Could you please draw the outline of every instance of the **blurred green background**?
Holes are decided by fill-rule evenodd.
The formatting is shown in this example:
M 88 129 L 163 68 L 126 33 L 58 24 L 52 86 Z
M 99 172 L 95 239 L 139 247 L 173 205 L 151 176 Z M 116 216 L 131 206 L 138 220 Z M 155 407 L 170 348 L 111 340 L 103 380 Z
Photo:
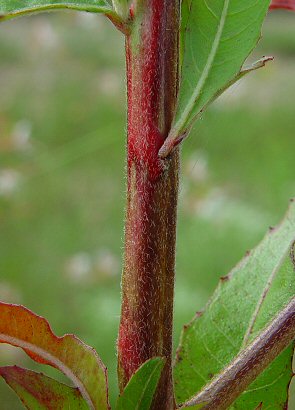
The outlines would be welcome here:
M 0 300 L 23 304 L 48 319 L 57 335 L 71 331 L 96 348 L 109 370 L 110 387 L 113 403 L 116 395 L 116 337 L 120 308 L 120 275 L 122 254 L 125 187 L 125 145 L 126 117 L 123 37 L 102 17 L 84 14 L 56 13 L 1 23 L 0 31 Z M 286 210 L 289 200 L 295 193 L 295 15 L 286 13 L 271 13 L 264 27 L 264 36 L 253 58 L 269 54 L 276 56 L 274 63 L 242 80 L 217 101 L 197 124 L 192 134 L 183 146 L 178 238 L 175 316 L 175 346 L 178 341 L 182 325 L 190 320 L 196 311 L 203 307 L 217 283 L 219 276 L 226 274 L 250 248 L 260 240 L 269 226 L 277 223 Z M 0 365 L 22 364 L 56 376 L 56 371 L 32 364 L 19 350 L 1 345 Z M 0 410 L 13 410 L 22 408 L 8 388 L 0 380 Z

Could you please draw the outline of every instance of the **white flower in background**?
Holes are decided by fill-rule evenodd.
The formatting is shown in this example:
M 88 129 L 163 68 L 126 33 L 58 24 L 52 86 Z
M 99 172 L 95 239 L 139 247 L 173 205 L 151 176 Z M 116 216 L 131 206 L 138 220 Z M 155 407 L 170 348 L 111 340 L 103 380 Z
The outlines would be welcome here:
M 96 255 L 91 255 L 85 252 L 81 252 L 76 254 L 72 256 L 66 261 L 65 268 L 65 274 L 72 282 L 88 284 L 92 283 L 96 283 L 97 281 L 112 277 L 118 275 L 120 271 L 120 260 L 110 250 L 106 249 L 100 249 Z
M 17 171 L 12 169 L 3 169 L 5 170 L 0 170 L 0 196 L 5 197 L 11 197 L 17 190 L 19 186 L 21 178 L 21 174 Z
M 87 280 L 91 274 L 92 268 L 92 263 L 90 255 L 84 252 L 82 252 L 74 255 L 68 259 L 65 266 L 66 274 L 69 278 L 76 282 L 79 282 Z
M 246 232 L 260 232 L 267 223 L 273 216 L 247 202 L 231 196 L 227 193 L 225 189 L 215 187 L 208 192 L 207 196 L 200 200 L 195 202 L 195 214 L 199 217 L 212 222 L 213 223 L 224 224 L 227 226 L 233 226 Z
M 55 49 L 59 44 L 60 39 L 59 38 L 50 21 L 46 19 L 42 19 L 34 21 L 33 30 L 33 34 L 37 45 L 48 50 L 51 49 Z
M 120 270 L 120 262 L 117 256 L 114 254 L 108 249 L 101 249 L 98 253 L 96 258 L 95 267 L 99 274 L 105 276 L 115 276 L 119 274 Z
M 26 151 L 31 149 L 32 147 L 30 139 L 31 137 L 31 132 L 32 128 L 31 123 L 27 120 L 21 120 L 16 123 L 12 131 L 11 137 L 12 143 L 15 148 L 19 150 Z

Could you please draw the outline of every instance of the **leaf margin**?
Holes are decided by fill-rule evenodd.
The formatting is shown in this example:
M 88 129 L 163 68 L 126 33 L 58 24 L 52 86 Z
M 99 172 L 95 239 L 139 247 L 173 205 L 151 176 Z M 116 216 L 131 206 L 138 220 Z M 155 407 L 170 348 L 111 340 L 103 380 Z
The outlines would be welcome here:
M 22 6 L 17 7 L 12 11 L 8 11 L 8 8 L 5 9 L 5 5 L 1 4 L 2 0 L 1 0 L 0 4 L 0 22 L 9 20 L 26 15 L 30 15 L 43 12 L 47 12 L 61 10 L 70 10 L 93 13 L 100 14 L 104 14 L 118 21 L 118 16 L 112 8 L 107 2 L 103 0 L 99 0 L 103 5 L 96 4 L 87 4 L 87 2 L 61 0 L 59 1 L 53 2 L 49 0 L 47 1 L 42 0 L 44 4 L 37 5 L 30 1 L 27 3 L 33 3 L 26 6 L 20 7 Z
M 204 67 L 200 73 L 200 77 L 193 89 L 189 91 L 187 96 L 185 97 L 186 103 L 180 104 L 183 79 L 188 76 L 183 75 L 185 59 L 184 55 L 180 73 L 180 81 L 178 99 L 173 121 L 168 137 L 160 150 L 159 155 L 162 158 L 167 157 L 175 146 L 176 146 L 186 138 L 199 116 L 214 100 L 214 96 L 218 94 L 218 89 L 212 94 L 210 98 L 205 99 L 205 102 L 197 109 L 197 101 L 201 95 L 200 92 L 194 95 L 199 86 L 200 81 L 204 75 L 204 76 L 205 85 L 210 75 L 210 68 L 209 70 L 209 74 L 205 75 L 204 74 Z M 220 86 L 220 90 L 226 89 L 234 80 L 242 70 L 246 60 L 256 47 L 261 37 L 261 30 L 264 19 L 263 17 L 259 32 L 257 34 L 251 43 L 251 47 L 247 48 L 244 53 L 244 57 L 237 58 L 237 61 L 239 61 L 240 67 L 236 69 L 236 73 L 231 76 L 224 84 Z M 192 0 L 183 0 L 183 6 L 186 15 L 188 8 L 190 15 L 181 26 L 182 37 L 180 42 L 181 48 L 181 54 L 186 47 L 185 42 L 186 33 L 189 32 L 189 28 L 188 21 L 192 14 Z M 222 16 L 228 9 L 230 4 L 230 0 L 224 0 L 222 12 L 220 18 L 224 17 L 226 22 L 228 15 Z M 270 4 L 270 0 L 266 0 L 265 5 L 261 8 L 265 9 L 265 13 L 261 11 L 261 12 L 265 17 Z M 217 35 L 221 27 L 217 27 L 217 31 L 215 34 L 214 41 L 209 44 L 213 47 Z M 210 59 L 208 55 L 206 67 Z M 207 0 L 203 2 L 207 5 Z M 219 45 L 217 45 L 217 52 L 218 50 Z M 182 59 L 182 55 L 180 55 L 181 61 Z M 220 39 L 222 38 L 222 33 Z
M 99 408 L 102 410 L 110 410 L 108 394 L 108 384 L 107 369 L 95 350 L 83 342 L 76 336 L 72 334 L 66 334 L 60 337 L 55 335 L 48 321 L 43 317 L 36 314 L 29 309 L 21 305 L 0 302 L 0 343 L 6 343 L 16 347 L 19 347 L 26 352 L 29 357 L 38 363 L 49 365 L 58 369 L 68 377 L 80 391 L 85 400 L 91 409 Z M 96 372 L 95 385 L 103 380 L 102 393 L 100 394 L 98 390 L 92 394 L 91 378 L 88 380 L 81 371 L 82 376 L 80 381 L 79 377 L 80 367 L 76 372 L 68 364 L 64 363 L 57 357 L 47 351 L 39 347 L 35 348 L 33 344 L 25 340 L 3 333 L 3 327 L 5 330 L 5 324 L 9 316 L 14 325 L 18 323 L 18 321 L 22 321 L 22 325 L 27 324 L 31 324 L 32 334 L 34 337 L 34 323 L 37 322 L 37 330 L 39 325 L 48 338 L 48 343 L 53 343 L 53 351 L 59 349 L 63 353 L 68 360 L 68 344 L 74 351 L 77 349 L 78 354 L 91 361 L 92 371 Z M 102 402 L 104 407 L 98 407 Z M 26 326 L 24 332 L 29 328 Z M 45 343 L 44 338 L 41 343 Z
M 291 214 L 293 218 L 291 226 L 295 226 L 295 198 L 291 198 L 288 209 L 284 216 L 281 220 L 279 224 L 274 227 L 270 227 L 269 230 L 262 239 L 251 251 L 247 251 L 246 255 L 231 269 L 228 275 L 220 278 L 212 296 L 208 301 L 204 309 L 196 313 L 195 315 L 189 323 L 183 326 L 178 347 L 176 351 L 176 355 L 174 361 L 174 370 L 176 365 L 182 361 L 182 350 L 187 332 L 192 328 L 196 320 L 208 311 L 209 306 L 217 300 L 216 296 L 224 285 L 231 280 L 232 276 L 240 273 L 236 271 L 243 266 L 253 254 L 260 245 L 271 235 L 277 231 L 290 219 Z M 285 258 L 291 259 L 291 265 L 293 265 L 293 269 L 295 272 L 295 231 L 294 234 L 294 238 L 289 242 L 288 253 Z M 179 408 L 186 408 L 185 403 L 189 402 L 203 390 L 210 382 L 209 380 L 201 389 L 196 391 L 193 395 L 184 400 L 179 404 Z M 290 359 L 291 366 L 290 367 L 290 378 L 289 385 L 294 372 L 292 374 L 292 359 Z M 295 340 L 290 351 L 290 352 L 295 358 L 295 350 L 294 352 Z M 224 370 L 220 369 L 214 376 L 214 378 Z M 258 335 L 264 330 L 260 329 Z M 287 389 L 287 401 L 288 397 L 288 384 Z M 290 300 L 295 297 L 294 293 Z M 258 333 L 254 333 L 255 337 Z M 225 366 L 229 366 L 228 362 Z M 279 266 L 282 267 L 283 263 Z M 252 339 L 250 341 L 252 344 Z
M 86 401 L 83 398 L 78 388 L 76 388 L 69 386 L 43 374 L 17 366 L 4 366 L 0 368 L 0 376 L 4 379 L 6 383 L 16 394 L 28 410 L 35 410 L 35 406 L 31 406 L 26 396 L 34 400 L 44 406 L 44 403 L 41 403 L 34 393 L 27 388 L 28 384 L 34 390 L 32 385 L 36 380 L 39 388 L 46 390 L 46 394 L 57 394 L 54 390 L 59 389 L 58 395 L 64 394 L 64 400 L 78 400 L 77 405 L 78 403 L 77 410 L 87 410 L 88 408 Z M 59 405 L 65 405 L 64 401 L 60 401 Z M 51 400 L 49 404 L 53 404 Z M 58 396 L 58 401 L 61 399 Z M 71 403 L 67 404 L 71 406 Z M 45 407 L 46 409 L 46 402 Z
M 166 359 L 161 357 L 155 357 L 150 359 L 143 363 L 133 375 L 129 381 L 121 395 L 119 395 L 116 406 L 116 410 L 138 410 L 136 409 L 145 410 L 149 409 L 146 407 L 138 407 L 146 394 L 146 390 L 149 385 L 153 385 L 153 381 L 155 386 L 152 386 L 152 397 L 149 404 L 151 404 L 154 395 L 161 377 L 162 372 L 166 362 Z M 140 400 L 137 404 L 137 408 L 126 407 L 124 401 L 128 400 L 130 395 L 134 394 L 133 388 L 140 382 L 140 378 L 144 376 L 144 374 L 151 365 L 152 370 L 149 376 L 145 389 L 142 393 Z M 156 380 L 151 380 L 155 376 Z M 129 406 L 128 401 L 127 404 Z

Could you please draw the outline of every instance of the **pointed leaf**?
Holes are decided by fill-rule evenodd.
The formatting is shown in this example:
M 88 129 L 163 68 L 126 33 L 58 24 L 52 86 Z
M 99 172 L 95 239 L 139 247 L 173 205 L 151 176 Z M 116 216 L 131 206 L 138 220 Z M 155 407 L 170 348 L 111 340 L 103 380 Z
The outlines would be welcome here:
M 70 9 L 89 12 L 97 13 L 101 13 L 112 14 L 112 9 L 109 5 L 107 1 L 103 0 L 0 0 L 0 21 L 17 17 L 21 15 L 30 14 L 36 12 L 47 11 L 59 9 Z
M 273 0 L 271 3 L 271 4 L 270 8 L 273 9 L 281 8 L 286 9 L 295 10 L 295 0 Z
M 165 360 L 161 358 L 154 358 L 144 363 L 137 371 L 130 380 L 121 396 L 119 396 L 116 410 L 149 410 L 165 363 Z
M 245 66 L 238 74 L 237 76 L 233 78 L 230 82 L 226 84 L 224 88 L 219 90 L 213 97 L 209 102 L 208 104 L 212 103 L 215 100 L 229 88 L 245 76 L 250 73 L 264 67 L 268 62 L 273 61 L 273 57 L 269 56 L 265 56 L 267 57 L 263 57 L 255 62 L 249 66 Z
M 260 332 L 283 308 L 295 294 L 294 265 L 295 217 L 295 202 L 292 201 L 287 215 L 279 227 L 270 231 L 259 245 L 251 252 L 245 258 L 227 277 L 222 278 L 216 291 L 203 313 L 198 314 L 190 324 L 184 328 L 180 345 L 178 349 L 175 367 L 176 396 L 179 403 L 184 402 L 195 394 L 234 359 L 237 354 L 257 336 Z M 263 401 L 263 408 L 283 409 L 288 397 L 287 391 L 292 375 L 292 366 L 293 346 L 290 346 L 275 359 L 271 364 L 249 387 L 236 402 L 232 408 L 238 410 L 253 410 Z
M 94 349 L 86 345 L 73 335 L 66 335 L 62 337 L 58 337 L 54 335 L 47 321 L 43 318 L 35 314 L 22 306 L 0 303 L 0 342 L 10 344 L 22 348 L 31 358 L 40 363 L 47 364 L 56 368 L 63 372 L 73 383 L 75 387 L 78 387 L 83 397 L 91 409 L 97 409 L 101 410 L 109 408 L 107 394 L 107 371 Z
M 204 110 L 214 101 L 229 88 L 241 79 L 246 75 L 252 72 L 264 67 L 268 62 L 273 60 L 273 57 L 264 57 L 259 60 L 255 62 L 251 65 L 244 68 L 229 82 L 222 88 L 216 92 L 213 96 L 203 108 L 198 115 L 201 115 Z M 166 139 L 159 151 L 159 156 L 162 158 L 166 158 L 175 146 L 179 144 L 186 137 L 188 133 L 184 133 L 186 134 L 181 134 L 177 135 L 171 134 Z
M 16 366 L 9 366 L 0 368 L 0 375 L 4 378 L 6 382 L 17 394 L 28 410 L 65 410 L 70 409 L 85 410 L 89 409 L 85 401 L 77 388 L 70 387 L 44 375 L 41 373 L 37 373 L 30 370 L 21 368 Z
M 261 27 L 271 0 L 250 0 L 246 2 L 242 0 L 200 0 L 196 1 L 184 0 L 183 4 L 185 21 L 182 25 L 184 40 L 184 54 L 178 103 L 175 119 L 171 134 L 176 137 L 186 132 L 198 114 L 219 90 L 223 88 L 237 76 L 244 62 L 257 43 L 260 36 Z

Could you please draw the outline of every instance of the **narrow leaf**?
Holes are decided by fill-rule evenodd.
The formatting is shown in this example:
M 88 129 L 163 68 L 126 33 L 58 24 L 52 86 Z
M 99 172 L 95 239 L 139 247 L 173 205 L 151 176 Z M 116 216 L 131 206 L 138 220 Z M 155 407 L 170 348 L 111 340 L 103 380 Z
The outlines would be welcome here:
M 279 227 L 270 230 L 261 243 L 226 277 L 222 278 L 217 289 L 204 312 L 198 314 L 190 324 L 184 328 L 180 345 L 178 349 L 175 367 L 176 400 L 181 403 L 186 401 L 195 394 L 216 375 L 220 373 L 235 357 L 238 353 L 252 341 L 261 331 L 283 308 L 295 296 L 294 265 L 295 214 L 295 202 L 292 200 L 288 213 Z M 263 409 L 270 408 L 274 410 L 283 409 L 288 399 L 288 388 L 292 375 L 292 366 L 293 346 L 290 346 L 275 359 L 271 364 L 249 387 L 234 404 L 232 409 L 239 410 L 251 410 L 263 403 Z
M 119 396 L 116 410 L 149 410 L 162 372 L 165 362 L 165 360 L 161 358 L 154 358 L 144 363 L 137 371 L 130 380 L 121 396 Z
M 23 15 L 38 12 L 45 11 L 49 11 L 59 9 L 70 9 L 89 12 L 98 13 L 112 14 L 113 12 L 107 1 L 103 0 L 0 0 L 0 20 L 4 20 L 9 19 Z
M 43 318 L 35 314 L 22 306 L 0 303 L 0 342 L 9 344 L 23 349 L 31 358 L 40 363 L 47 364 L 56 368 L 63 372 L 73 383 L 75 387 L 78 387 L 83 397 L 91 409 L 97 409 L 101 410 L 109 408 L 107 393 L 107 371 L 94 349 L 86 345 L 73 335 L 66 335 L 62 337 L 58 337 L 54 335 L 47 321 Z
M 82 410 L 87 410 L 88 408 L 87 404 L 77 388 L 70 387 L 44 375 L 41 373 L 37 373 L 30 370 L 21 368 L 16 366 L 0 367 L 0 375 L 4 378 L 6 382 L 17 394 L 28 410 L 67 410 L 71 409 Z
M 250 0 L 246 2 L 242 0 L 235 1 L 229 0 L 184 0 L 183 4 L 184 22 L 182 26 L 183 45 L 184 55 L 181 76 L 181 80 L 177 110 L 171 134 L 175 137 L 185 133 L 191 126 L 194 119 L 220 89 L 222 89 L 238 75 L 244 62 L 257 43 L 260 36 L 261 27 L 271 0 Z
M 295 10 L 295 0 L 273 0 L 271 3 L 271 4 L 270 8 L 273 9 L 281 8 L 286 9 Z

